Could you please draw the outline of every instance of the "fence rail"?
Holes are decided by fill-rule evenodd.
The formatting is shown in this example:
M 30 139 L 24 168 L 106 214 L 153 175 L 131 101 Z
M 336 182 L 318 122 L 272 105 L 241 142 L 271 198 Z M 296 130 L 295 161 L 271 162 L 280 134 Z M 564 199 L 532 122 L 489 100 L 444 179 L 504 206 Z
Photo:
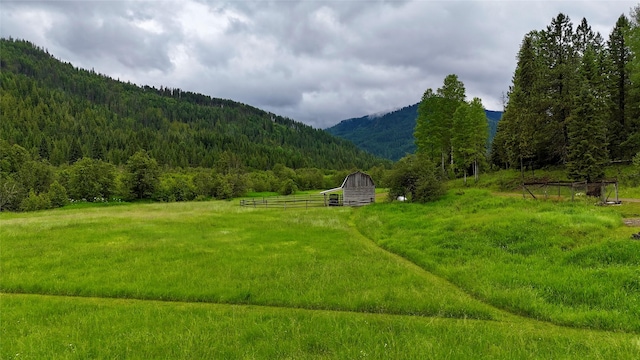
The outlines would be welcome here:
M 259 208 L 279 208 L 283 209 L 292 208 L 306 208 L 332 206 L 343 206 L 342 196 L 310 195 L 293 195 L 291 196 L 282 196 L 244 199 L 240 200 L 240 206 Z
M 570 197 L 573 202 L 576 195 L 587 195 L 600 198 L 601 204 L 619 204 L 618 191 L 618 183 L 617 179 L 612 179 L 589 183 L 585 181 L 576 182 L 564 181 L 548 181 L 526 182 L 522 184 L 523 196 L 526 198 L 529 194 L 534 200 L 542 196 L 546 199 L 552 197 L 556 197 L 559 199 L 563 197 Z

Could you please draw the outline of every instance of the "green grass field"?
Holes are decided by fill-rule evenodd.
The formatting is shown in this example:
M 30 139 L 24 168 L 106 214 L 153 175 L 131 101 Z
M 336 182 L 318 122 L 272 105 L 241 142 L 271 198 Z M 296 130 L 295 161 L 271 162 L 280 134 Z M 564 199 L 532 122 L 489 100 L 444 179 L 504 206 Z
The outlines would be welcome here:
M 640 333 L 640 241 L 630 240 L 631 234 L 640 229 L 623 226 L 621 207 L 594 206 L 592 202 L 564 202 L 523 200 L 518 198 L 491 196 L 486 190 L 468 190 L 461 196 L 452 191 L 440 201 L 426 205 L 404 204 L 389 204 L 364 208 L 357 213 L 358 228 L 382 247 L 409 259 L 428 271 L 447 279 L 482 301 L 524 316 L 570 326 Z M 629 210 L 637 209 L 636 204 L 625 205 Z
M 236 201 L 79 207 L 29 213 L 0 213 L 0 358 L 28 358 L 229 358 L 258 359 L 289 358 L 374 358 L 397 359 L 436 358 L 557 358 L 632 359 L 640 357 L 639 243 L 627 239 L 635 229 L 622 226 L 622 216 L 631 216 L 639 209 L 631 207 L 603 208 L 580 202 L 572 204 L 492 197 L 487 191 L 469 190 L 463 196 L 452 192 L 435 204 L 378 204 L 364 208 L 268 209 L 241 208 Z

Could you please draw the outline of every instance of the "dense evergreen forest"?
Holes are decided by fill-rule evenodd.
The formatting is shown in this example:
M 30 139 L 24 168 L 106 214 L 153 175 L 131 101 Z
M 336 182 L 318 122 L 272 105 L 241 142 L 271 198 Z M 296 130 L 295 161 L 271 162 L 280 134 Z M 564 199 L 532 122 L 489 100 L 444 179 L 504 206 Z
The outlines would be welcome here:
M 12 144 L 17 144 L 55 165 L 72 162 L 84 156 L 104 160 L 116 165 L 122 164 L 137 151 L 144 149 L 161 164 L 177 167 L 197 166 L 212 167 L 222 152 L 227 151 L 238 157 L 242 164 L 252 169 L 267 170 L 279 163 L 292 168 L 313 167 L 328 169 L 367 168 L 381 162 L 350 143 L 331 136 L 322 130 L 233 101 L 219 99 L 178 89 L 142 87 L 122 82 L 60 62 L 47 52 L 28 42 L 2 39 L 0 55 L 2 138 Z
M 566 166 L 570 179 L 592 181 L 604 178 L 604 167 L 613 162 L 628 162 L 640 152 L 640 5 L 632 10 L 630 18 L 624 15 L 620 16 L 606 41 L 601 34 L 594 32 L 585 18 L 575 27 L 568 16 L 559 13 L 545 29 L 532 31 L 524 37 L 518 55 L 518 62 L 509 94 L 507 107 L 492 146 L 492 162 L 503 167 L 535 168 L 558 165 Z
M 351 143 L 309 126 L 247 105 L 178 89 L 156 88 L 123 82 L 59 61 L 45 50 L 27 41 L 8 39 L 0 39 L 0 209 L 11 209 L 47 207 L 21 204 L 31 196 L 34 203 L 51 201 L 38 196 L 50 194 L 53 183 L 58 192 L 64 190 L 71 199 L 101 199 L 116 195 L 123 198 L 192 199 L 197 196 L 227 197 L 241 195 L 245 190 L 268 191 L 290 191 L 312 187 L 323 188 L 323 179 L 350 169 L 369 169 L 375 166 L 385 166 L 389 163 L 361 150 Z M 133 184 L 136 171 L 149 166 L 155 170 L 151 171 L 154 184 L 150 191 L 138 191 Z M 80 174 L 90 169 L 96 174 L 95 185 L 91 190 L 77 189 L 84 181 Z M 160 191 L 163 184 L 173 190 Z

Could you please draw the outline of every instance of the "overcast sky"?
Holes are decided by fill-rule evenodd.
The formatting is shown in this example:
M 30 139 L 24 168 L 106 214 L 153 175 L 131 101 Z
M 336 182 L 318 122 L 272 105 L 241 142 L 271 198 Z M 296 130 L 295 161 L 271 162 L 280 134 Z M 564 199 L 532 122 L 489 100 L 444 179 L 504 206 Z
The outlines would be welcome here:
M 343 119 L 387 111 L 417 103 L 427 88 L 438 88 L 447 74 L 457 74 L 465 85 L 468 98 L 480 97 L 487 109 L 501 110 L 501 95 L 507 92 L 516 63 L 516 54 L 527 31 L 544 29 L 559 12 L 570 16 L 575 28 L 583 17 L 607 39 L 618 17 L 637 5 L 638 1 L 522 1 L 338 0 L 212 1 L 204 0 L 158 1 L 111 0 L 99 1 L 12 1 L 0 0 L 0 36 L 28 40 L 46 49 L 58 59 L 122 80 L 144 85 L 172 87 L 238 101 L 321 128 L 331 126 Z

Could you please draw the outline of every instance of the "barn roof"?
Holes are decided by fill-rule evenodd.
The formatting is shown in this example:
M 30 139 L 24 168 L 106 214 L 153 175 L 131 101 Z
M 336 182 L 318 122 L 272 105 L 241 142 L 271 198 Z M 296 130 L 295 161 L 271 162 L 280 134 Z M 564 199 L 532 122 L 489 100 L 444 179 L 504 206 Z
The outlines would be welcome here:
M 361 174 L 367 177 L 371 178 L 371 177 L 371 176 L 367 174 L 360 171 L 356 171 L 356 172 L 350 174 L 346 176 L 342 183 L 340 187 L 335 188 L 327 190 L 320 192 L 320 194 L 324 194 L 339 191 L 343 189 L 349 178 L 357 174 Z M 373 180 L 371 179 L 371 180 L 373 184 Z

